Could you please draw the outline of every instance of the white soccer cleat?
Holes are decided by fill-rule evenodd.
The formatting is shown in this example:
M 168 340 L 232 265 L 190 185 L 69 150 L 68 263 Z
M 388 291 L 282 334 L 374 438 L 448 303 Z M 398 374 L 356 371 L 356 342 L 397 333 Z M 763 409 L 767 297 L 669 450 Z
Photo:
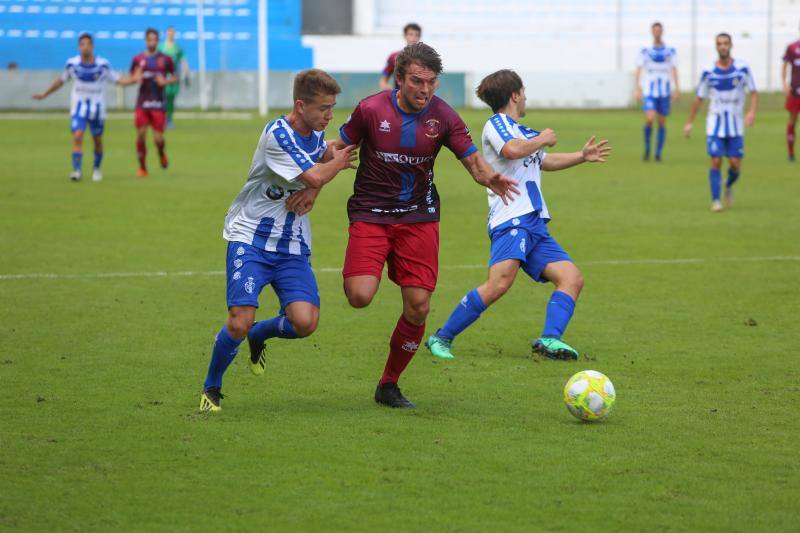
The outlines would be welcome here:
M 70 180 L 76 182 L 81 180 L 82 176 L 80 171 L 72 171 L 69 176 Z
M 722 203 L 718 200 L 713 200 L 711 206 L 711 211 L 714 212 L 719 212 L 723 211 L 723 207 Z
M 100 169 L 95 168 L 92 175 L 92 179 L 94 182 L 98 182 L 103 180 L 103 177 L 101 172 Z
M 725 202 L 725 206 L 729 208 L 733 206 L 733 202 L 734 198 L 733 191 L 732 187 L 727 187 L 725 190 L 725 197 L 724 195 Z

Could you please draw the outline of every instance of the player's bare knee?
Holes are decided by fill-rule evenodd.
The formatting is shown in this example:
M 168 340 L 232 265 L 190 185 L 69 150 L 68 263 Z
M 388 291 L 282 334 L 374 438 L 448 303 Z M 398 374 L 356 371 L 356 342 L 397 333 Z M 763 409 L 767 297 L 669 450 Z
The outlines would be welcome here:
M 309 315 L 310 316 L 296 317 L 292 322 L 292 326 L 299 337 L 308 337 L 316 330 L 318 323 L 318 319 Z
M 420 324 L 424 323 L 430 311 L 430 304 L 429 300 L 418 302 L 406 302 L 404 306 L 404 314 L 409 321 L 416 324 Z
M 720 157 L 712 157 L 711 160 L 711 168 L 715 170 L 719 170 L 721 168 L 722 160 Z
M 352 307 L 357 308 L 363 308 L 368 306 L 371 302 L 373 295 L 366 291 L 356 290 L 352 290 L 350 291 L 346 291 L 346 295 L 349 303 Z

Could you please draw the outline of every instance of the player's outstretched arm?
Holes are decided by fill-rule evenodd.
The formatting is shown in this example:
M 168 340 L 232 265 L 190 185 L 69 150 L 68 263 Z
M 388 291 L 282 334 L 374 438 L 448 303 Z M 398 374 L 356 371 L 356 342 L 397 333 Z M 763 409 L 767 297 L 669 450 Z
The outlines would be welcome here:
M 515 138 L 510 140 L 504 144 L 501 150 L 501 155 L 505 158 L 511 160 L 521 159 L 530 156 L 542 148 L 555 146 L 557 140 L 555 132 L 552 129 L 548 128 L 539 133 L 536 137 L 529 139 L 519 139 Z
M 514 198 L 513 193 L 519 196 L 519 191 L 517 188 L 518 182 L 515 180 L 495 171 L 486 161 L 480 153 L 475 152 L 460 160 L 465 167 L 476 182 L 488 188 L 498 195 L 506 205 Z
M 591 136 L 580 151 L 571 153 L 548 153 L 541 164 L 542 170 L 549 171 L 562 170 L 585 162 L 596 163 L 594 162 L 605 163 L 607 158 L 610 154 L 612 149 L 608 144 L 609 140 L 603 140 L 596 142 L 596 136 Z
M 693 122 L 702 103 L 703 99 L 697 95 L 694 100 L 690 109 L 686 124 L 683 129 L 684 137 L 689 138 L 692 130 Z
M 46 91 L 32 95 L 32 98 L 36 100 L 43 100 L 51 94 L 60 88 L 64 83 L 60 78 L 56 78 L 51 85 Z
M 136 84 L 140 82 L 142 78 L 142 67 L 137 67 L 131 74 L 122 76 L 116 81 L 116 84 L 122 86 L 127 86 Z

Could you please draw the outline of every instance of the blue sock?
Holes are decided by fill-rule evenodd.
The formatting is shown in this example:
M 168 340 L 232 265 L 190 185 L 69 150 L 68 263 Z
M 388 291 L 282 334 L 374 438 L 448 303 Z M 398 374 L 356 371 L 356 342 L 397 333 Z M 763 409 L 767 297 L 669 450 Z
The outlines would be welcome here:
M 100 168 L 103 156 L 103 152 L 94 152 L 94 169 L 98 169 Z
M 721 194 L 721 173 L 719 169 L 715 169 L 711 168 L 709 172 L 709 177 L 711 192 L 712 200 L 716 201 L 720 200 Z
M 477 289 L 472 289 L 461 301 L 456 307 L 442 328 L 437 331 L 436 336 L 449 340 L 453 339 L 478 319 L 486 307 L 479 294 Z
M 566 293 L 559 291 L 554 291 L 548 303 L 546 313 L 544 329 L 542 333 L 542 337 L 546 337 L 561 338 L 573 314 L 575 307 L 575 301 Z
M 645 153 L 649 155 L 651 147 L 652 127 L 651 125 L 645 125 L 644 130 L 644 137 Z
M 280 315 L 273 318 L 256 322 L 251 328 L 248 334 L 250 338 L 259 342 L 263 342 L 268 339 L 276 337 L 286 339 L 295 339 L 299 337 L 292 325 L 285 315 Z
M 660 158 L 663 148 L 665 142 L 666 134 L 666 127 L 659 127 L 657 133 L 656 156 L 658 158 Z
M 204 389 L 211 387 L 221 387 L 223 374 L 231 363 L 236 355 L 241 341 L 232 338 L 228 332 L 226 326 L 223 326 L 215 339 L 211 360 L 204 385 Z
M 81 171 L 82 161 L 82 152 L 72 152 L 72 162 L 73 170 L 76 171 L 80 172 Z
M 728 176 L 726 182 L 726 188 L 730 187 L 738 180 L 740 173 L 732 168 L 729 168 L 728 172 Z

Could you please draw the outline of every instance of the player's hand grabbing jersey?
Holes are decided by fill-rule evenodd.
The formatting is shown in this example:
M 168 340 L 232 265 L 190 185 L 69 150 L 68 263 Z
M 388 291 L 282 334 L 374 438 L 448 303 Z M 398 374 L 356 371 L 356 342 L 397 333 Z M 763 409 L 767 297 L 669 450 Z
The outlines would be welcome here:
M 433 180 L 434 161 L 441 147 L 446 146 L 460 159 L 477 151 L 469 134 L 469 130 L 456 112 L 436 95 L 420 113 L 405 113 L 397 106 L 396 91 L 385 91 L 363 99 L 340 129 L 341 139 L 348 144 L 361 144 L 360 159 L 354 186 L 354 193 L 347 202 L 350 221 L 361 221 L 383 224 L 431 222 L 439 220 L 439 199 Z
M 311 251 L 311 235 L 308 215 L 298 216 L 286 209 L 286 201 L 291 194 L 306 187 L 298 178 L 304 172 L 312 168 L 328 148 L 322 131 L 312 131 L 308 137 L 302 137 L 294 131 L 285 119 L 281 117 L 267 125 L 261 136 L 253 158 L 247 182 L 230 207 L 225 222 L 223 237 L 229 241 L 243 242 L 264 250 L 297 255 L 309 255 Z
M 541 149 L 529 156 L 519 159 L 507 159 L 500 154 L 503 146 L 512 139 L 530 139 L 538 136 L 539 132 L 520 124 L 504 114 L 499 113 L 492 116 L 485 124 L 482 135 L 482 144 L 484 156 L 488 163 L 497 171 L 516 180 L 522 194 L 514 197 L 506 206 L 500 197 L 487 188 L 490 211 L 488 217 L 489 231 L 507 221 L 531 213 L 538 213 L 539 218 L 546 220 L 551 219 L 541 191 L 541 163 L 547 154 Z

